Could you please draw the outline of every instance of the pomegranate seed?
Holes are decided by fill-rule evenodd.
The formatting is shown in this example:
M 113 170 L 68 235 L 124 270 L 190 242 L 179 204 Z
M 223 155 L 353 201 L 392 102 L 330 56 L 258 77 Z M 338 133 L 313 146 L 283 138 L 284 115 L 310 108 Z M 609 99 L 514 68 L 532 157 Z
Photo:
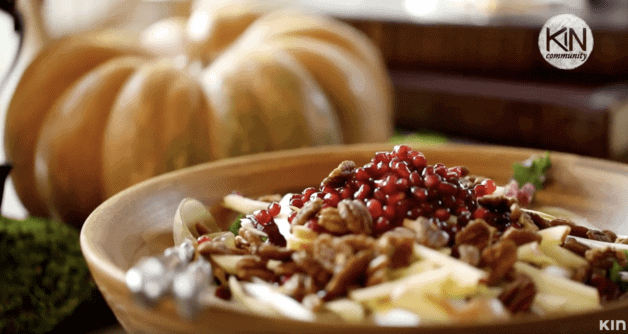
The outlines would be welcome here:
M 372 194 L 374 199 L 376 199 L 379 201 L 384 201 L 386 197 L 386 194 L 380 188 L 376 188 L 373 192 Z
M 422 169 L 426 167 L 427 163 L 426 159 L 422 154 L 418 154 L 418 155 L 412 157 L 411 164 L 417 169 Z
M 487 190 L 486 186 L 482 184 L 479 184 L 474 187 L 475 196 L 480 197 L 487 195 Z
M 383 209 L 381 204 L 382 203 L 375 199 L 371 199 L 367 202 L 366 206 L 369 212 L 373 219 L 376 219 L 382 216 L 383 212 Z
M 267 225 L 270 221 L 272 218 L 268 212 L 267 210 L 257 210 L 252 214 L 260 225 Z
M 302 208 L 304 204 L 302 200 L 299 198 L 292 198 L 289 203 L 290 206 L 299 207 L 297 208 Z
M 411 148 L 407 145 L 399 144 L 401 145 L 396 145 L 393 149 L 393 151 L 397 156 L 402 155 L 407 155 L 411 150 Z
M 366 168 L 359 167 L 361 168 L 357 168 L 355 172 L 355 176 L 357 180 L 362 182 L 366 182 L 370 179 L 370 175 L 369 174 L 365 169 Z
M 275 245 L 282 247 L 286 247 L 286 240 L 284 236 L 280 233 L 278 227 L 275 222 L 272 220 L 265 225 L 259 225 L 257 228 L 267 234 L 269 242 Z
M 211 238 L 210 237 L 206 235 L 204 235 L 200 236 L 197 240 L 197 243 L 200 244 L 211 240 Z
M 317 192 L 313 193 L 310 197 L 309 200 L 313 200 L 317 198 L 323 199 L 325 195 L 325 193 L 321 192 Z
M 409 177 L 410 184 L 413 186 L 423 186 L 423 179 L 419 173 L 415 171 L 411 173 Z
M 217 297 L 224 300 L 230 300 L 232 296 L 231 292 L 228 286 L 221 285 L 217 287 L 214 293 L 216 297 Z
M 455 172 L 448 171 L 446 174 L 445 179 L 450 182 L 454 182 L 458 181 L 459 177 L 457 173 Z
M 390 170 L 388 163 L 379 162 L 376 167 L 377 172 L 376 173 L 377 177 L 382 176 L 389 172 Z
M 321 226 L 319 225 L 316 218 L 312 218 L 307 221 L 305 225 L 307 227 L 315 232 L 320 233 L 324 232 L 326 230 Z
M 288 217 L 288 221 L 291 225 L 293 221 L 297 214 L 297 212 L 292 212 Z
M 377 177 L 378 173 L 377 168 L 377 164 L 372 162 L 366 164 L 363 168 L 367 174 L 371 177 Z
M 482 207 L 478 207 L 473 213 L 473 218 L 474 218 L 486 219 L 489 215 L 489 211 L 486 209 Z
M 395 156 L 393 156 L 393 157 L 388 164 L 389 168 L 392 170 L 395 165 L 400 162 L 402 162 L 402 160 Z
M 434 218 L 438 219 L 442 221 L 446 221 L 448 220 L 450 216 L 450 212 L 446 209 L 444 208 L 440 208 L 436 210 L 435 210 L 433 214 Z
M 302 201 L 305 202 L 309 201 L 311 197 L 311 195 L 315 193 L 316 191 L 316 189 L 312 187 L 307 187 L 302 193 Z
M 456 199 L 455 197 L 450 195 L 451 196 L 445 196 L 441 197 L 440 201 L 442 205 L 443 206 L 449 208 L 456 206 Z
M 393 174 L 389 174 L 384 180 L 381 184 L 380 187 L 384 193 L 389 194 L 391 194 L 395 192 L 397 187 L 396 188 L 396 183 L 398 180 L 397 176 Z
M 395 163 L 393 167 L 393 170 L 399 177 L 404 178 L 409 178 L 411 172 L 406 163 L 402 161 Z
M 440 183 L 440 177 L 436 174 L 428 174 L 430 175 L 426 175 L 424 180 L 425 184 L 425 185 L 428 189 L 432 189 L 437 187 Z
M 446 177 L 448 170 L 445 165 L 441 164 L 438 164 L 434 166 L 434 172 L 442 177 Z
M 352 198 L 353 193 L 349 186 L 348 185 L 344 187 L 340 190 L 339 194 L 341 199 L 347 199 Z
M 458 190 L 458 188 L 454 185 L 452 183 L 446 182 L 441 182 L 437 187 L 438 191 L 446 195 L 453 195 L 457 194 Z
M 320 187 L 320 193 L 321 191 L 324 195 L 325 194 L 332 192 L 335 192 L 336 190 L 335 188 L 329 185 L 325 185 Z
M 490 179 L 489 179 L 482 181 L 482 186 L 483 184 L 486 188 L 487 194 L 493 194 L 496 190 L 497 189 L 496 185 L 494 181 Z
M 427 202 L 422 202 L 419 207 L 423 213 L 423 215 L 428 215 L 430 214 L 434 211 L 434 207 L 431 203 Z
M 389 153 L 387 152 L 377 152 L 374 158 L 375 162 L 379 163 L 382 162 L 386 164 L 388 164 L 390 161 L 391 157 Z
M 376 234 L 381 234 L 389 230 L 391 226 L 390 220 L 386 218 L 383 215 L 376 220 L 374 227 Z
M 425 177 L 425 176 L 434 174 L 434 167 L 432 166 L 426 166 L 422 171 L 422 176 Z
M 411 203 L 408 199 L 401 199 L 403 200 L 397 202 L 395 209 L 397 213 L 397 217 L 401 220 L 407 217 L 408 210 L 410 209 Z
M 363 200 L 367 198 L 371 193 L 372 187 L 365 183 L 363 184 L 362 184 L 358 190 L 354 195 L 355 200 L 356 199 Z
M 396 189 L 399 191 L 405 192 L 410 186 L 410 181 L 406 178 L 400 178 L 396 183 Z
M 396 204 L 402 200 L 406 198 L 406 196 L 405 192 L 400 192 L 388 196 L 387 200 L 387 204 L 391 206 L 395 205 Z
M 394 218 L 395 218 L 396 214 L 395 209 L 393 205 L 384 205 L 382 209 L 383 211 L 383 217 L 385 217 L 390 220 Z
M 411 187 L 410 191 L 414 197 L 415 198 L 421 202 L 425 202 L 427 199 L 428 193 L 427 189 L 423 188 L 415 187 Z
M 334 192 L 332 192 L 325 194 L 324 199 L 323 197 L 324 204 L 328 205 L 331 207 L 336 207 L 338 204 L 340 200 L 340 196 L 334 189 Z
M 280 204 L 276 202 L 272 202 L 268 207 L 267 212 L 273 217 L 277 216 L 280 212 L 281 208 L 281 205 Z
M 418 218 L 421 214 L 422 213 L 420 209 L 418 207 L 414 207 L 408 211 L 407 215 L 410 219 L 414 219 Z

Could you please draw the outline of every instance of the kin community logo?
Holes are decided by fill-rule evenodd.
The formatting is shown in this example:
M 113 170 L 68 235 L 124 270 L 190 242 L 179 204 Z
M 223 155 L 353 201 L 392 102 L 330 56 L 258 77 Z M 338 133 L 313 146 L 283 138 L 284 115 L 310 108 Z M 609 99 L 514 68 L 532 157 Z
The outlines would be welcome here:
M 539 39 L 538 43 L 541 54 L 546 61 L 557 68 L 567 70 L 573 69 L 584 64 L 591 54 L 593 47 L 593 35 L 591 29 L 583 20 L 576 16 L 569 14 L 561 14 L 553 17 L 546 22 L 539 35 Z

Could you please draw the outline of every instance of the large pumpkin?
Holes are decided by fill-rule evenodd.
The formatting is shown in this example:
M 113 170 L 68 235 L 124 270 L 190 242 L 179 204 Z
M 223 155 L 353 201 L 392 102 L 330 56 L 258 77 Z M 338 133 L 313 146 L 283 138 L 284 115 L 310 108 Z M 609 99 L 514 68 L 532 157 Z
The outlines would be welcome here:
M 389 137 L 391 129 L 391 89 L 381 57 L 375 47 L 357 30 L 330 18 L 281 10 L 266 13 L 241 2 L 223 7 L 197 6 L 189 21 L 175 19 L 159 23 L 144 34 L 158 31 L 160 38 L 144 39 L 119 31 L 103 31 L 71 36 L 50 43 L 31 63 L 21 78 L 7 112 L 5 135 L 5 152 L 16 168 L 12 176 L 18 197 L 32 215 L 51 216 L 79 225 L 94 208 L 109 196 L 135 183 L 172 170 L 224 157 L 314 145 L 382 141 Z M 172 45 L 186 48 L 186 53 L 172 57 Z

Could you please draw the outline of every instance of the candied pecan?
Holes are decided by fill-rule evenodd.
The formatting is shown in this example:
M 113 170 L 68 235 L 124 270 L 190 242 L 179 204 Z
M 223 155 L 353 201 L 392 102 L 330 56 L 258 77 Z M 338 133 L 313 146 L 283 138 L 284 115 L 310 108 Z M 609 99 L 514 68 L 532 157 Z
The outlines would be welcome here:
M 249 253 L 245 249 L 233 248 L 229 247 L 222 241 L 209 240 L 199 244 L 197 248 L 199 254 L 206 256 L 213 254 L 236 255 L 243 255 Z
M 571 277 L 572 280 L 579 282 L 584 283 L 588 281 L 591 275 L 591 268 L 588 266 L 585 266 L 575 269 Z
M 282 195 L 280 194 L 269 194 L 262 196 L 258 197 L 258 201 L 268 202 L 269 203 L 276 202 L 280 202 L 282 198 Z
M 321 209 L 318 218 L 318 224 L 325 229 L 331 233 L 338 234 L 345 234 L 349 231 L 347 226 L 347 222 L 341 217 L 338 209 L 333 207 L 329 207 Z
M 534 212 L 528 211 L 527 210 L 527 214 L 531 219 L 536 226 L 540 229 L 544 229 L 552 226 L 551 224 L 550 226 L 550 221 L 544 218 L 540 215 Z
M 597 248 L 585 251 L 585 256 L 586 260 L 590 263 L 590 265 L 597 268 L 608 269 L 612 267 L 614 262 L 617 262 L 621 267 L 625 267 L 628 262 L 625 252 L 608 248 L 601 249 Z
M 317 198 L 316 199 L 306 202 L 302 208 L 298 212 L 292 221 L 292 225 L 304 225 L 309 219 L 314 217 L 321 209 L 323 203 L 323 199 Z
M 366 271 L 366 286 L 370 286 L 382 283 L 388 280 L 388 269 L 390 266 L 390 259 L 385 255 L 379 255 L 372 259 L 369 263 L 368 267 Z
M 598 291 L 600 298 L 601 303 L 605 303 L 609 301 L 615 300 L 620 297 L 621 291 L 618 285 L 614 282 L 605 276 L 597 273 L 593 273 L 590 278 L 588 284 L 596 287 Z
M 286 280 L 284 284 L 280 286 L 280 291 L 285 294 L 290 296 L 299 301 L 301 301 L 305 295 L 309 294 L 315 291 L 312 284 L 312 278 L 302 273 L 296 273 Z
M 390 260 L 390 264 L 392 268 L 396 268 L 408 266 L 410 262 L 414 247 L 415 237 L 414 232 L 404 227 L 399 227 L 385 233 L 379 237 L 376 246 L 376 250 L 377 254 L 385 254 Z
M 373 223 L 371 215 L 363 202 L 359 200 L 344 199 L 338 203 L 338 211 L 340 215 L 346 222 L 346 227 L 352 234 L 363 234 L 370 235 L 372 231 L 372 227 Z
M 458 250 L 460 260 L 469 264 L 473 266 L 478 266 L 480 262 L 481 258 L 480 251 L 477 246 L 466 244 L 462 244 L 457 247 L 457 252 Z
M 340 186 L 353 175 L 356 167 L 355 162 L 347 160 L 340 163 L 339 166 L 334 169 L 321 183 L 322 186 L 329 186 L 336 187 Z
M 258 277 L 264 280 L 269 281 L 273 281 L 276 277 L 274 273 L 267 268 L 267 260 L 262 260 L 259 256 L 253 255 L 246 255 L 236 263 L 236 275 L 239 279 L 244 280 L 249 280 L 253 277 Z
M 517 200 L 514 198 L 503 196 L 487 195 L 477 199 L 478 204 L 493 211 L 497 211 L 502 212 L 508 211 L 513 204 L 517 203 Z
M 518 246 L 531 242 L 535 241 L 540 243 L 542 238 L 541 235 L 536 232 L 524 229 L 518 229 L 514 227 L 509 227 L 503 234 L 501 238 L 511 240 Z
M 328 282 L 332 275 L 332 271 L 327 269 L 323 266 L 316 260 L 309 255 L 306 251 L 301 251 L 293 253 L 292 258 L 294 262 L 298 267 L 302 271 L 311 276 L 314 282 L 317 287 L 322 287 Z
M 616 236 L 615 243 L 628 244 L 628 237 L 624 236 L 618 236 L 617 238 Z
M 514 203 L 510 206 L 509 211 L 510 209 L 510 218 L 511 222 L 515 222 L 519 221 L 520 218 L 523 213 L 518 203 Z
M 610 230 L 603 230 L 602 232 L 607 235 L 611 242 L 615 242 L 616 241 L 618 237 L 617 234 Z
M 362 250 L 355 254 L 352 258 L 347 261 L 345 265 L 335 271 L 333 276 L 325 287 L 325 293 L 323 297 L 323 300 L 327 301 L 344 294 L 349 286 L 353 284 L 357 279 L 363 276 L 373 255 L 373 250 Z
M 440 230 L 433 220 L 432 222 L 427 218 L 423 217 L 419 217 L 415 220 L 405 219 L 403 222 L 403 226 L 415 232 L 415 240 L 419 243 L 430 248 L 437 249 L 444 247 L 449 243 L 449 235 L 444 231 Z
M 590 247 L 581 243 L 576 240 L 572 238 L 567 238 L 563 244 L 563 247 L 579 255 L 584 257 L 586 252 L 590 249 Z
M 507 284 L 503 291 L 498 298 L 511 313 L 525 312 L 530 310 L 532 304 L 537 291 L 536 287 L 532 279 L 528 276 L 524 274 L 518 274 L 515 280 Z
M 468 168 L 467 170 L 465 166 L 466 171 L 467 175 L 465 175 L 459 179 L 460 184 L 465 188 L 472 188 L 476 185 L 480 184 L 484 181 L 488 179 L 487 178 L 482 176 L 476 175 L 468 175 Z
M 243 238 L 247 243 L 248 241 L 249 246 L 257 246 L 263 243 L 263 242 L 262 238 L 258 232 L 252 228 L 248 228 L 244 227 L 239 229 L 238 235 Z
M 567 219 L 561 218 L 556 218 L 551 221 L 550 224 L 552 226 L 566 225 L 570 226 L 571 230 L 570 235 L 576 236 L 584 238 L 588 238 L 587 233 L 589 229 L 583 226 L 577 225 L 573 222 Z
M 491 268 L 491 271 L 488 278 L 486 279 L 486 283 L 490 285 L 499 281 L 513 266 L 517 259 L 517 246 L 512 240 L 501 240 L 496 243 L 486 248 L 482 251 L 481 262 Z
M 276 245 L 269 243 L 263 243 L 256 248 L 255 254 L 259 256 L 264 260 L 268 260 L 270 259 L 284 261 L 289 260 L 294 250 L 289 249 L 285 247 L 280 247 Z
M 587 238 L 594 240 L 605 242 L 614 242 L 615 238 L 611 239 L 611 237 L 607 234 L 602 231 L 593 229 L 588 230 L 586 233 Z
M 459 231 L 455 236 L 455 245 L 467 244 L 476 246 L 480 250 L 484 249 L 484 248 L 492 243 L 493 237 L 497 230 L 496 228 L 487 224 L 485 220 L 481 219 L 475 219 L 468 224 Z
M 531 216 L 528 212 L 523 212 L 522 210 L 522 212 L 518 220 L 518 221 L 522 226 L 521 230 L 526 230 L 536 232 L 540 229 L 537 223 L 533 220 Z
M 271 270 L 278 276 L 290 276 L 298 272 L 302 272 L 302 271 L 296 263 L 292 261 L 285 261 L 287 262 L 282 262 L 275 266 L 273 266 Z

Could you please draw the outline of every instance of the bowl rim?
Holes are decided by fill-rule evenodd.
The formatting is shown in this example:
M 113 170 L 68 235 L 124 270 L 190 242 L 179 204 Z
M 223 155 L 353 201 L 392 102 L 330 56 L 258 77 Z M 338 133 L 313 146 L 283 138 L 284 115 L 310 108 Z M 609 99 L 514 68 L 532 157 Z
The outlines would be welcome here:
M 251 163 L 293 157 L 329 153 L 338 153 L 348 149 L 357 150 L 370 150 L 374 152 L 389 149 L 396 145 L 392 143 L 368 143 L 364 144 L 338 145 L 309 147 L 278 151 L 258 153 L 244 156 L 232 157 L 200 164 L 166 173 L 141 182 L 123 190 L 106 200 L 89 215 L 80 231 L 80 245 L 84 256 L 90 267 L 90 272 L 93 266 L 115 283 L 125 286 L 125 272 L 111 261 L 100 256 L 98 251 L 91 246 L 90 239 L 90 227 L 95 217 L 140 188 L 149 187 L 167 180 L 176 179 L 178 175 L 192 173 L 212 168 L 219 168 L 242 163 Z M 594 164 L 596 168 L 608 170 L 628 176 L 628 164 L 619 162 L 558 151 L 485 144 L 448 143 L 414 145 L 418 149 L 441 147 L 454 150 L 466 149 L 487 152 L 495 152 L 507 150 L 519 153 L 538 154 L 549 152 L 551 156 L 566 160 L 578 160 Z M 502 326 L 534 324 L 539 324 L 545 321 L 568 320 L 584 316 L 596 314 L 609 313 L 628 306 L 628 300 L 616 301 L 598 310 L 594 310 L 544 316 L 525 316 L 502 322 L 494 322 L 427 324 L 418 326 L 402 327 L 395 327 L 401 329 L 405 328 L 444 329 L 452 329 L 463 328 L 477 330 L 498 328 Z M 356 324 L 332 324 L 357 330 L 373 326 L 365 323 Z M 251 312 L 227 309 L 231 311 L 257 316 Z M 329 323 L 317 321 L 313 323 L 321 326 L 333 325 Z M 303 323 L 295 320 L 282 318 L 281 320 L 292 321 L 296 323 Z M 385 326 L 381 328 L 390 328 Z

